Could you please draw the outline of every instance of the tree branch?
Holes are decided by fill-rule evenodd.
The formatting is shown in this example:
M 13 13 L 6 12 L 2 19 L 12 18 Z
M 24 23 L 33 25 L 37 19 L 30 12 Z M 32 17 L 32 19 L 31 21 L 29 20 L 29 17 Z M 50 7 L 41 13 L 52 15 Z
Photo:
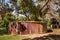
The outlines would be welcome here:
M 44 6 L 39 10 L 41 10 L 48 4 L 49 0 L 47 0 L 47 1 Z

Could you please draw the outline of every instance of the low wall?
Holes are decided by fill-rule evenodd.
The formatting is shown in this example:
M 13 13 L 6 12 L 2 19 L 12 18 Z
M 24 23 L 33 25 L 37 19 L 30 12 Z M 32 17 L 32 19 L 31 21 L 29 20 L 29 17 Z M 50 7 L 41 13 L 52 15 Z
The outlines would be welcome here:
M 46 33 L 47 29 L 47 27 L 46 23 L 35 21 L 20 21 L 18 22 L 13 22 L 9 23 L 9 30 L 11 34 L 37 34 Z

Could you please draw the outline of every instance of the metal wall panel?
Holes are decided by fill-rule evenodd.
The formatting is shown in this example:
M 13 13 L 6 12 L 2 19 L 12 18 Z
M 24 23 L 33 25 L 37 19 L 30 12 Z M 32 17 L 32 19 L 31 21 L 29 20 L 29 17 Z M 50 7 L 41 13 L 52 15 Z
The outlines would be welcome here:
M 9 24 L 9 28 L 11 30 L 10 32 L 14 34 L 41 34 L 41 33 L 46 33 L 47 30 L 47 27 L 45 23 L 38 23 L 38 22 L 17 22 L 18 23 L 18 26 L 16 26 L 17 28 L 14 28 L 13 22 Z M 23 31 L 21 31 L 22 29 Z M 26 28 L 24 29 L 24 28 Z M 17 32 L 16 31 L 17 30 Z M 20 24 L 19 24 L 20 23 Z M 12 26 L 11 25 L 12 25 Z M 21 28 L 22 27 L 22 28 Z M 12 30 L 11 29 L 12 29 Z

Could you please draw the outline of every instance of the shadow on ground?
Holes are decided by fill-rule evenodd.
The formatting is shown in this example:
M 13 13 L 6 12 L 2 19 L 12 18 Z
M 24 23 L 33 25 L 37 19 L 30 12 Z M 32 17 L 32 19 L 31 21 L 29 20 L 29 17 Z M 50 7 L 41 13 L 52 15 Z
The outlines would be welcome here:
M 29 39 L 22 39 L 25 40 L 60 40 L 60 35 L 57 35 L 54 34 L 50 35 L 41 37 L 37 37 L 32 39 L 28 38 Z

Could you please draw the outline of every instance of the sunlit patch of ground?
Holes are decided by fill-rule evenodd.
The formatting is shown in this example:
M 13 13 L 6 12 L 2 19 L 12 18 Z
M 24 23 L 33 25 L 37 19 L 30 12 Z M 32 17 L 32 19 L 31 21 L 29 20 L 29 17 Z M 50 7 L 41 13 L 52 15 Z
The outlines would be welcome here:
M 23 40 L 21 39 L 25 38 L 25 36 L 17 35 L 2 35 L 4 36 L 0 36 L 0 40 Z

